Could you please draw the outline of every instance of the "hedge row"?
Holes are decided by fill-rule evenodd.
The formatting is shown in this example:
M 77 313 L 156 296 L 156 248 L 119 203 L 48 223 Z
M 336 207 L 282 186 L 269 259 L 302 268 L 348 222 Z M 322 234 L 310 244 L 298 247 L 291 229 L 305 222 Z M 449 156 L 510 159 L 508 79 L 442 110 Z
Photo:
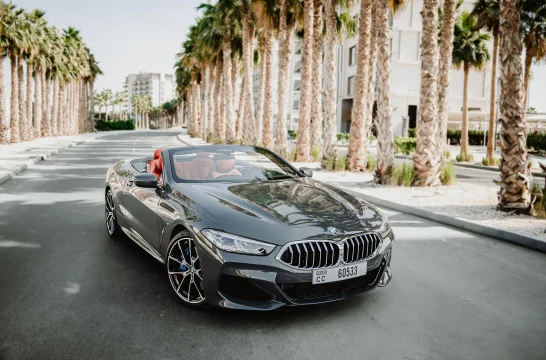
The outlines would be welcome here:
M 95 128 L 97 131 L 101 131 L 124 130 L 133 130 L 135 129 L 135 125 L 133 120 L 119 121 L 111 121 L 97 120 L 95 123 Z

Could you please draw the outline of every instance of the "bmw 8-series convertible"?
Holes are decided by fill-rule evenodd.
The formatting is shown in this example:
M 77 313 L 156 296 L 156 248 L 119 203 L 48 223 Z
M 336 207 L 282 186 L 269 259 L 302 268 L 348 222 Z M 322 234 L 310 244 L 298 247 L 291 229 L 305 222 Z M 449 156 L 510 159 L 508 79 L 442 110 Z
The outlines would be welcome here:
M 153 157 L 119 161 L 107 171 L 105 191 L 106 228 L 111 237 L 127 236 L 165 266 L 165 275 L 177 297 L 184 303 L 191 306 L 211 305 L 237 309 L 270 310 L 286 305 L 290 306 L 330 302 L 354 296 L 388 284 L 392 278 L 390 265 L 394 235 L 388 220 L 371 204 L 335 187 L 312 179 L 313 171 L 305 168 L 297 169 L 276 154 L 260 147 L 231 145 L 213 145 L 163 149 L 156 150 Z

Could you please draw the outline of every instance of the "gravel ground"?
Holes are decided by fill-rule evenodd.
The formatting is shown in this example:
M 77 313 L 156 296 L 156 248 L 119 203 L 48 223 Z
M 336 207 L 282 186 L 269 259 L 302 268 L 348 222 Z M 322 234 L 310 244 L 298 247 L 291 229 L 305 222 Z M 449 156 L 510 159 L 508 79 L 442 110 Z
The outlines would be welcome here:
M 495 228 L 499 228 L 546 240 L 546 220 L 527 216 L 504 213 L 496 211 L 498 190 L 465 184 L 447 187 L 427 188 L 413 188 L 378 186 L 363 188 L 351 189 L 351 190 L 388 200 L 434 212 L 452 216 Z

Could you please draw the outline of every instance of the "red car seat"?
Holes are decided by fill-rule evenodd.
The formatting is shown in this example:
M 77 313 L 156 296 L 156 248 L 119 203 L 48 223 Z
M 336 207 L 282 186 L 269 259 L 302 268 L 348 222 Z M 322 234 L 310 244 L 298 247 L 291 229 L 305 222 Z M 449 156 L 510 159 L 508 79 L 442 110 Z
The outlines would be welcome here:
M 158 181 L 161 177 L 162 171 L 163 170 L 162 165 L 162 160 L 161 153 L 162 149 L 156 149 L 154 153 L 154 160 L 150 160 L 150 173 L 153 173 L 158 179 Z
M 214 166 L 213 160 L 209 158 L 209 153 L 205 152 L 197 153 L 196 158 L 192 160 L 190 164 L 190 168 L 191 180 L 204 180 L 209 179 Z

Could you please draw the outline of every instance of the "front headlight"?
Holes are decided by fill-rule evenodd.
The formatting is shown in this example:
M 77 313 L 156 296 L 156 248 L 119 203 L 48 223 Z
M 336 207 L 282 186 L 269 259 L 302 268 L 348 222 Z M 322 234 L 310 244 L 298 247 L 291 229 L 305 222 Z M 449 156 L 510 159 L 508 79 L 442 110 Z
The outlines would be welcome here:
M 389 221 L 387 217 L 383 217 L 381 225 L 378 231 L 382 239 L 386 238 L 389 235 L 391 231 L 391 227 Z
M 265 243 L 218 231 L 210 229 L 206 229 L 201 231 L 204 236 L 217 247 L 221 249 L 229 252 L 253 255 L 267 255 L 273 251 L 273 249 L 277 246 Z

